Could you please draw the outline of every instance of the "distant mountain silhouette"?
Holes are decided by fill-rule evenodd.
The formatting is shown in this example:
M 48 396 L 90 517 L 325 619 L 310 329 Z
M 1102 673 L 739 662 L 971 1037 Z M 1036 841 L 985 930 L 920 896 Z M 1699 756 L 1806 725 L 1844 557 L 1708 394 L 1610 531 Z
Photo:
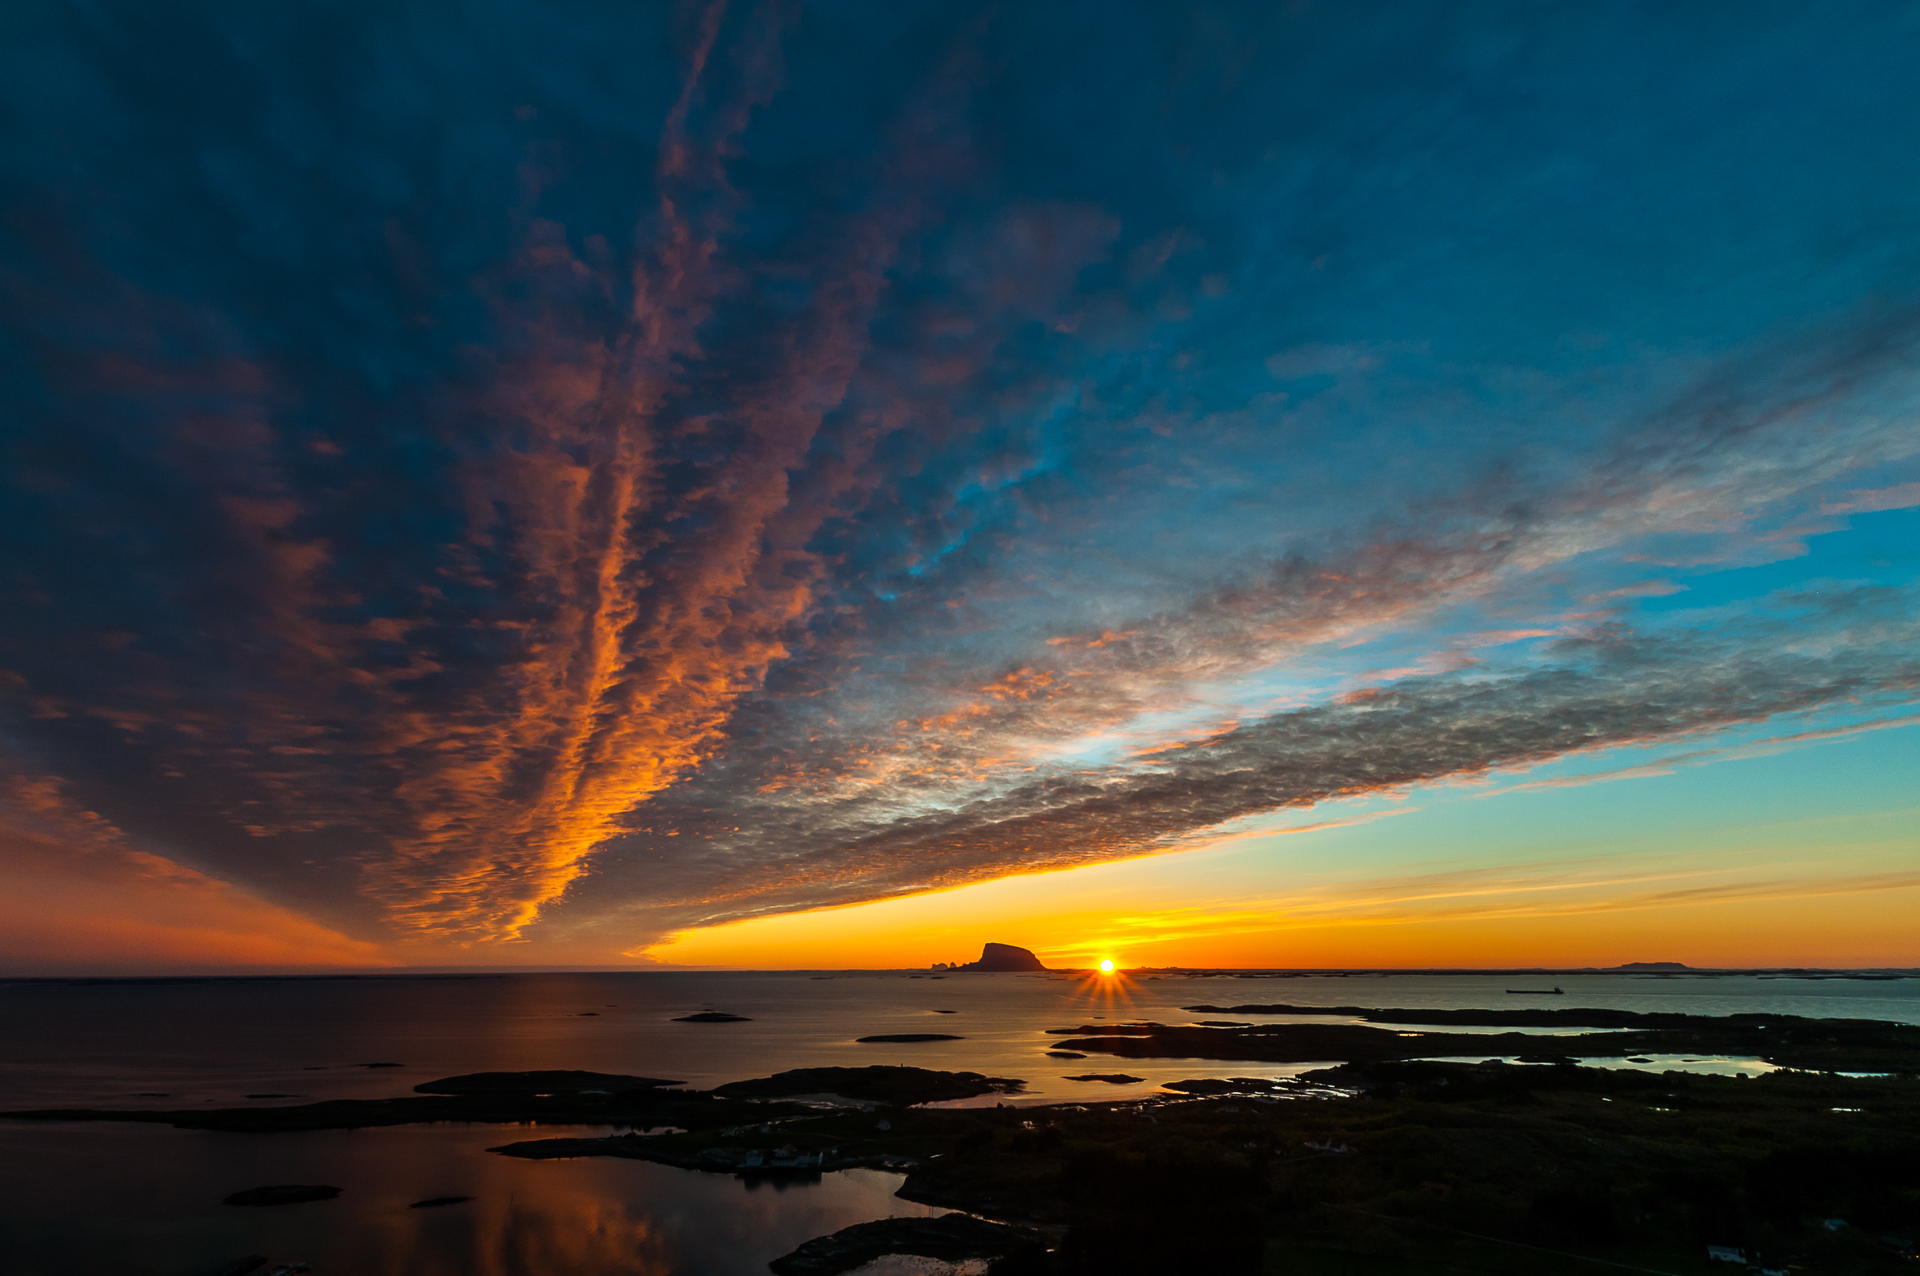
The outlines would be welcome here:
M 1024 948 L 989 942 L 984 944 L 982 956 L 978 961 L 953 967 L 957 971 L 992 972 L 1027 972 L 1047 970 L 1034 953 Z
M 1683 963 L 1671 962 L 1629 962 L 1610 968 L 1616 970 L 1642 970 L 1659 971 L 1686 970 L 1691 968 Z

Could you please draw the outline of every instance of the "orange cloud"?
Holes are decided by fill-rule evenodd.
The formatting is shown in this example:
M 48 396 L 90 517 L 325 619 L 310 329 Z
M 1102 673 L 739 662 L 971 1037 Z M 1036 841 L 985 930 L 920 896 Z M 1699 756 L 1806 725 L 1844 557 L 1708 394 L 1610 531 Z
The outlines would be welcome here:
M 823 418 L 843 400 L 901 231 L 919 212 L 906 198 L 849 225 L 811 311 L 783 336 L 759 380 L 736 379 L 724 409 L 707 418 L 671 411 L 701 348 L 700 327 L 743 279 L 719 254 L 740 202 L 724 168 L 740 132 L 779 84 L 777 21 L 754 19 L 726 92 L 705 83 L 726 6 L 710 5 L 701 16 L 680 94 L 659 137 L 657 223 L 646 227 L 650 251 L 624 281 L 555 222 L 529 220 L 516 261 L 481 284 L 506 335 L 487 387 L 462 404 L 462 436 L 446 440 L 469 516 L 409 614 L 344 621 L 365 600 L 335 577 L 335 547 L 303 530 L 307 515 L 275 461 L 277 432 L 260 421 L 273 378 L 260 368 L 215 366 L 181 388 L 228 409 L 180 408 L 176 465 L 241 474 L 244 490 L 211 504 L 248 573 L 241 587 L 262 640 L 247 645 L 232 705 L 182 706 L 162 669 L 144 669 L 125 695 L 147 705 L 85 708 L 127 734 L 164 738 L 167 774 L 191 775 L 221 816 L 258 839 L 342 827 L 368 837 L 360 881 L 410 942 L 512 940 L 574 881 L 594 848 L 625 829 L 625 817 L 710 755 L 734 706 L 787 651 L 788 629 L 811 609 L 823 564 L 805 548 L 823 521 L 860 482 L 873 436 L 839 440 L 839 465 L 812 466 L 808 491 L 792 490 Z M 461 676 L 441 658 L 450 629 L 459 645 L 489 650 L 484 677 Z M 444 601 L 457 588 L 505 601 L 464 613 Z M 674 447 L 707 434 L 726 436 L 690 464 Z M 602 319 L 612 296 L 631 296 L 626 314 Z M 134 360 L 121 378 L 159 376 Z

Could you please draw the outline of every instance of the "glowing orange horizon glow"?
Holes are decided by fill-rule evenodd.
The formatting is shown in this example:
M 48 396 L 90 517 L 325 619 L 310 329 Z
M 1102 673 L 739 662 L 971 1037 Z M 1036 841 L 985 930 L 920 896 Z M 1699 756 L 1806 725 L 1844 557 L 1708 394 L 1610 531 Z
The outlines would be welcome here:
M 1030 947 L 1051 968 L 1096 971 L 1123 950 L 1131 967 L 1400 968 L 1604 967 L 1635 960 L 1671 960 L 1702 967 L 1817 966 L 1844 967 L 1909 966 L 1916 961 L 1910 918 L 1920 899 L 1920 874 L 1890 862 L 1855 865 L 1893 871 L 1831 875 L 1814 862 L 1685 866 L 1655 855 L 1640 861 L 1618 856 L 1346 879 L 1303 879 L 1292 890 L 1266 897 L 1227 897 L 1188 857 L 1133 861 L 997 881 L 845 908 L 772 916 L 682 932 L 627 954 L 672 965 L 754 968 L 901 968 L 929 965 L 952 950 L 992 937 Z
M 355 939 L 295 910 L 183 864 L 132 846 L 118 826 L 72 799 L 56 777 L 17 774 L 0 780 L 0 968 L 26 971 L 111 965 L 124 969 L 211 968 L 376 968 L 390 964 L 375 944 Z

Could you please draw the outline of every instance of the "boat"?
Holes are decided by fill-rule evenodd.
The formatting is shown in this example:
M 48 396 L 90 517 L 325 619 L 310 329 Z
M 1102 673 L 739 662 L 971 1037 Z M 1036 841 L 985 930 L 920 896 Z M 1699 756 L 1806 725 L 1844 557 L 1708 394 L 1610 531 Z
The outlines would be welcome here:
M 1507 995 L 1564 995 L 1564 990 L 1557 986 L 1550 989 L 1506 989 Z

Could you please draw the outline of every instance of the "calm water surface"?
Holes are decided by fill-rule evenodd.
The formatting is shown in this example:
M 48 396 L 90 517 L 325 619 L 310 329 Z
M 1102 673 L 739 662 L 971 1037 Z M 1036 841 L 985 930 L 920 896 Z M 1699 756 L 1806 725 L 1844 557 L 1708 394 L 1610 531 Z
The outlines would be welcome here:
M 492 1155 L 484 1149 L 525 1136 L 611 1133 L 596 1127 L 420 1126 L 259 1136 L 85 1123 L 52 1127 L 0 1127 L 0 1154 L 10 1167 L 0 1205 L 0 1269 L 14 1276 L 123 1273 L 134 1276 L 195 1276 L 249 1253 L 311 1263 L 318 1276 L 765 1276 L 767 1262 L 811 1238 L 867 1219 L 944 1213 L 894 1198 L 901 1176 L 861 1170 L 829 1174 L 815 1185 L 749 1187 L 735 1178 L 637 1162 L 591 1158 L 537 1163 Z M 336 1200 L 284 1207 L 240 1208 L 219 1204 L 226 1194 L 246 1187 L 286 1182 L 332 1184 L 346 1189 Z M 472 1196 L 469 1204 L 412 1209 L 411 1202 L 449 1195 Z
M 1070 1074 L 1115 1070 L 1111 1060 L 1051 1060 L 1046 1029 L 1136 1019 L 1191 1023 L 1193 1004 L 1512 1009 L 1516 1004 L 1720 1014 L 1756 1011 L 1920 1022 L 1920 980 L 1864 982 L 1772 978 L 1550 974 L 1567 995 L 1523 1002 L 1504 991 L 1540 976 L 1412 975 L 1274 978 L 1158 976 L 1106 981 L 1070 976 L 652 972 L 464 977 L 0 983 L 0 1108 L 60 1106 L 194 1107 L 396 1095 L 431 1077 L 484 1069 L 579 1068 L 674 1078 L 702 1087 L 795 1067 L 884 1063 L 979 1071 L 1029 1082 L 1022 1103 L 1124 1098 L 1191 1076 L 1283 1076 L 1316 1066 L 1129 1059 L 1137 1087 L 1065 1080 Z M 102 1124 L 0 1125 L 0 1270 L 11 1276 L 107 1272 L 144 1276 L 193 1276 L 247 1252 L 312 1262 L 317 1273 L 507 1276 L 761 1276 L 767 1261 L 809 1238 L 869 1218 L 934 1213 L 891 1196 L 900 1178 L 861 1170 L 782 1190 L 634 1161 L 527 1162 L 490 1155 L 484 1149 L 531 1135 L 524 1127 L 437 1126 L 279 1135 L 238 1135 Z M 286 1182 L 330 1183 L 347 1189 L 336 1201 L 263 1210 L 220 1206 L 238 1188 Z M 859 1035 L 946 1032 L 962 1040 L 908 1045 L 856 1044 Z M 681 1024 L 673 1017 L 708 1008 L 749 1016 L 751 1023 Z M 444 1194 L 476 1197 L 467 1205 L 413 1211 L 410 1202 Z M 1700 1070 L 1744 1069 L 1746 1060 L 1707 1060 Z

